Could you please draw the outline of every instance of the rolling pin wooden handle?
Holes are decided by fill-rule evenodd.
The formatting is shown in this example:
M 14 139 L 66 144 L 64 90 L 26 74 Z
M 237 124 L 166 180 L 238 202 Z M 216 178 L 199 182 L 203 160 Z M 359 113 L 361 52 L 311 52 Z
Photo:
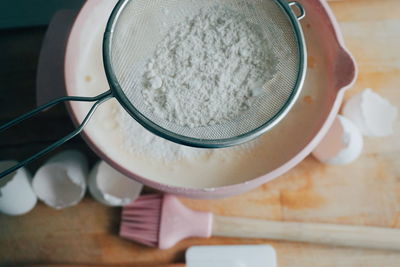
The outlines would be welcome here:
M 400 229 L 381 228 L 377 227 L 356 226 L 325 224 L 289 222 L 280 222 L 243 218 L 227 217 L 214 215 L 213 224 L 213 236 L 253 238 L 260 238 L 304 242 L 343 246 L 395 250 L 400 250 Z

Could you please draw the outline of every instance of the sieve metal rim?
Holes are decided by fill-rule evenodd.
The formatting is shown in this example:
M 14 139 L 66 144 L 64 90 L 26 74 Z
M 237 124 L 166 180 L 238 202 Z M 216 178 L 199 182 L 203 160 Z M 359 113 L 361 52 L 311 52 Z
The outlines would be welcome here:
M 304 83 L 306 74 L 307 54 L 304 36 L 299 20 L 304 17 L 304 10 L 302 10 L 302 15 L 297 18 L 290 6 L 294 3 L 298 6 L 299 2 L 286 2 L 283 0 L 273 0 L 285 13 L 288 17 L 294 30 L 298 53 L 297 52 L 299 62 L 298 66 L 299 70 L 294 88 L 289 96 L 287 101 L 273 117 L 260 126 L 244 134 L 229 138 L 217 139 L 212 140 L 208 139 L 202 139 L 189 137 L 177 134 L 162 127 L 150 120 L 132 105 L 130 100 L 126 96 L 118 81 L 111 64 L 111 54 L 113 34 L 117 22 L 119 17 L 128 3 L 133 0 L 119 0 L 109 17 L 103 37 L 103 63 L 107 80 L 110 86 L 110 89 L 113 95 L 122 106 L 129 114 L 133 118 L 144 127 L 151 132 L 165 139 L 184 145 L 201 148 L 222 148 L 241 144 L 256 138 L 271 129 L 283 119 L 293 106 L 299 96 Z

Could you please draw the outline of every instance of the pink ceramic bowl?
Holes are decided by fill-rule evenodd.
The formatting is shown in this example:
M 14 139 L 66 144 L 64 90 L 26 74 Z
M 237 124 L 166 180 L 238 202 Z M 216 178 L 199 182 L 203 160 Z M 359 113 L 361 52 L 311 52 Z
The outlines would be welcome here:
M 354 60 L 344 46 L 344 42 L 337 23 L 331 11 L 324 0 L 304 0 L 300 2 L 306 10 L 306 17 L 301 21 L 307 45 L 309 66 L 305 83 L 302 94 L 292 111 L 282 122 L 271 131 L 265 134 L 260 145 L 254 153 L 241 158 L 239 163 L 232 160 L 221 161 L 220 168 L 209 173 L 207 170 L 218 164 L 207 162 L 197 165 L 189 166 L 188 171 L 180 173 L 180 178 L 175 178 L 172 174 L 167 177 L 163 177 L 162 170 L 158 173 L 153 170 L 158 168 L 158 164 L 148 167 L 145 172 L 140 170 L 142 165 L 132 161 L 128 161 L 122 153 L 115 152 L 114 146 L 100 137 L 103 128 L 97 125 L 106 115 L 101 115 L 87 126 L 83 134 L 86 141 L 97 154 L 115 168 L 132 178 L 148 186 L 162 191 L 194 198 L 212 198 L 225 197 L 245 192 L 280 176 L 295 166 L 311 153 L 328 131 L 336 116 L 342 101 L 344 92 L 354 82 L 356 75 L 356 68 Z M 65 63 L 65 75 L 67 95 L 92 95 L 102 92 L 82 92 L 79 82 L 79 75 L 86 75 L 81 71 L 77 71 L 77 67 L 92 51 L 93 42 L 87 38 L 93 30 L 100 28 L 100 33 L 116 0 L 88 0 L 80 12 L 73 26 L 68 42 Z M 76 123 L 81 122 L 88 107 L 85 103 L 71 103 L 69 107 L 71 115 Z M 180 163 L 175 163 L 170 169 L 181 169 Z M 97 58 L 98 67 L 102 68 L 101 58 Z M 183 175 L 187 175 L 187 179 L 181 179 Z M 237 174 L 243 170 L 243 175 Z M 204 175 L 198 173 L 204 171 Z

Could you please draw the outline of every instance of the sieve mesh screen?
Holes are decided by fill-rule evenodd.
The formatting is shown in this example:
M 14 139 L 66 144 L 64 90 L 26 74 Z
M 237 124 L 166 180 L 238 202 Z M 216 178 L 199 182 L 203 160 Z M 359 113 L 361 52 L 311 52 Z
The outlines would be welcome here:
M 203 147 L 216 147 L 234 145 L 248 140 L 264 132 L 280 120 L 290 108 L 297 97 L 301 88 L 305 70 L 305 51 L 303 37 L 295 16 L 290 13 L 290 9 L 285 7 L 286 3 L 276 0 L 167 0 L 125 0 L 115 15 L 109 22 L 109 38 L 105 38 L 104 56 L 106 60 L 105 66 L 107 75 L 112 88 L 118 87 L 114 94 L 132 116 L 148 129 L 166 138 L 180 143 Z M 143 73 L 147 59 L 153 54 L 157 45 L 167 33 L 169 28 L 182 21 L 189 16 L 194 16 L 203 8 L 209 8 L 217 4 L 241 14 L 250 22 L 259 26 L 270 43 L 266 48 L 271 49 L 278 62 L 276 68 L 277 72 L 273 79 L 264 81 L 264 93 L 256 97 L 248 109 L 232 120 L 216 125 L 190 128 L 175 124 L 155 115 L 145 103 L 141 92 L 143 87 L 142 80 Z

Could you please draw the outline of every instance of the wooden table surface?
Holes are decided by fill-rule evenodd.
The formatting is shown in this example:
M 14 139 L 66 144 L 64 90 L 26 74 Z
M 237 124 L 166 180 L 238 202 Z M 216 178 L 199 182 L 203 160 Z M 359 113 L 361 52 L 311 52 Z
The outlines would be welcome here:
M 400 252 L 324 246 L 298 243 L 228 238 L 192 239 L 180 243 L 172 249 L 162 251 L 142 246 L 119 238 L 117 234 L 121 209 L 104 207 L 87 196 L 79 205 L 60 211 L 56 211 L 40 203 L 29 214 L 18 217 L 0 216 L 0 265 L 8 266 L 12 264 L 132 264 L 136 266 L 151 266 L 164 263 L 184 262 L 185 249 L 193 245 L 208 244 L 256 244 L 267 243 L 273 245 L 277 251 L 279 266 L 321 267 L 336 266 L 400 266 Z M 257 189 L 242 195 L 221 200 L 183 200 L 188 206 L 201 210 L 208 210 L 218 214 L 234 216 L 243 216 L 283 221 L 323 222 L 400 228 L 400 124 L 398 119 L 394 135 L 386 138 L 365 138 L 365 148 L 358 161 L 346 166 L 326 166 L 309 157 L 287 174 Z M 359 68 L 359 76 L 353 88 L 347 92 L 346 98 L 368 87 L 389 99 L 394 104 L 400 108 L 400 6 L 398 0 L 345 0 L 329 2 L 344 33 L 347 46 L 355 57 Z M 35 83 L 36 67 L 41 44 L 46 28 L 25 29 L 0 31 L 0 123 L 35 107 Z M 30 121 L 14 130 L 2 134 L 0 141 L 0 159 L 22 159 L 34 151 L 63 135 L 73 128 L 65 109 L 61 106 Z M 61 149 L 77 148 L 85 152 L 92 164 L 97 158 L 85 145 L 79 136 Z M 47 158 L 43 158 L 28 167 L 33 172 Z

